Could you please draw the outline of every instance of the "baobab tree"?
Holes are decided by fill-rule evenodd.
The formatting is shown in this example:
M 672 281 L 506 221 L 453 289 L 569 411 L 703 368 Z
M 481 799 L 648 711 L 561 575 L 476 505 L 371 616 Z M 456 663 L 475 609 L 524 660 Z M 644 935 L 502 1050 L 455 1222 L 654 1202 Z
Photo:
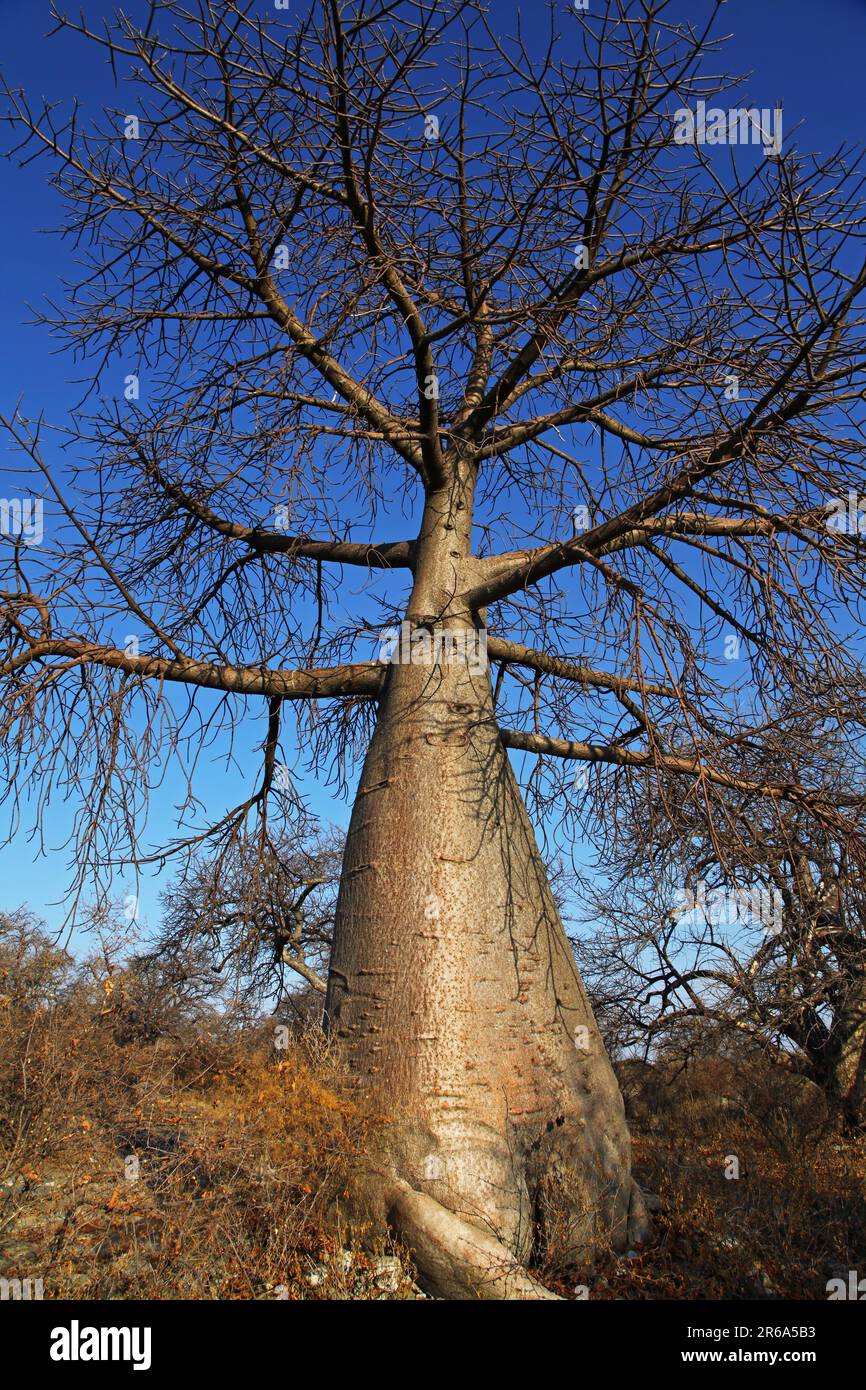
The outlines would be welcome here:
M 299 812 L 286 714 L 297 711 L 297 756 L 340 779 L 363 757 L 342 867 L 326 1003 L 328 1025 L 362 1094 L 389 1118 L 349 1199 L 349 1210 L 405 1239 L 428 1289 L 460 1296 L 545 1296 L 525 1265 L 554 1225 L 578 1264 L 647 1230 L 619 1094 L 544 870 L 536 828 L 576 829 L 595 806 L 609 832 L 628 811 L 632 779 L 652 775 L 694 799 L 742 784 L 753 704 L 822 668 L 844 681 L 851 657 L 836 639 L 863 590 L 857 535 L 825 521 L 862 477 L 863 233 L 860 174 L 848 151 L 812 158 L 745 106 L 740 86 L 717 77 L 716 4 L 683 17 L 671 0 L 618 0 L 579 11 L 448 0 L 318 0 L 299 18 L 253 0 L 165 0 L 107 26 L 59 18 L 63 35 L 100 46 L 118 83 L 118 109 L 69 116 L 8 90 L 22 159 L 46 158 L 85 266 L 70 294 L 45 316 L 83 358 L 94 389 L 70 425 L 69 459 L 57 468 L 48 431 L 16 411 L 7 427 L 50 504 L 42 548 L 13 536 L 4 596 L 4 749 L 16 808 L 26 787 L 82 796 L 75 827 L 80 874 L 211 843 L 218 851 L 251 826 L 265 848 Z M 239 739 L 248 708 L 262 708 L 261 771 L 223 813 L 196 801 L 195 776 L 205 749 Z M 190 779 L 177 836 L 149 852 L 140 834 L 147 791 L 168 763 Z M 856 817 L 857 805 L 809 785 L 760 781 L 753 795 L 828 819 Z M 721 681 L 716 661 L 730 636 L 740 652 Z

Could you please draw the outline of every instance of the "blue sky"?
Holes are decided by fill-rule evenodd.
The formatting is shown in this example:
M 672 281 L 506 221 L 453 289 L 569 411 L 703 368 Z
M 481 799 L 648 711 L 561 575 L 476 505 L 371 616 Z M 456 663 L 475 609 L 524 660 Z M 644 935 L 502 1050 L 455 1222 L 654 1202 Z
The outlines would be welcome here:
M 731 0 L 724 12 L 725 26 L 734 36 L 724 59 L 726 70 L 755 73 L 748 86 L 749 99 L 759 107 L 784 103 L 786 131 L 800 124 L 799 145 L 827 153 L 844 141 L 859 142 L 863 128 L 863 69 L 866 56 L 866 0 Z M 39 235 L 39 229 L 57 227 L 62 220 L 62 204 L 45 182 L 46 166 L 38 163 L 22 170 L 10 162 L 0 166 L 3 194 L 0 228 L 0 340 L 0 409 L 8 415 L 21 397 L 26 413 L 61 422 L 81 393 L 75 364 L 57 352 L 46 330 L 28 324 L 28 306 L 59 295 L 63 275 L 71 273 L 70 248 L 56 237 Z M 42 37 L 50 26 L 46 6 L 33 0 L 0 0 L 0 50 L 4 72 L 12 85 L 25 87 L 32 97 L 79 98 L 85 111 L 94 111 L 103 99 L 111 101 L 111 85 L 101 55 L 64 35 L 48 41 Z M 53 848 L 46 857 L 37 856 L 37 847 L 19 836 L 11 846 L 0 850 L 0 908 L 27 903 L 58 926 L 69 875 L 69 850 Z M 205 767 L 198 789 L 204 800 L 218 809 L 238 799 L 222 764 Z M 343 824 L 349 814 L 345 803 L 332 797 L 326 788 L 309 786 L 313 809 L 325 818 Z M 59 846 L 67 837 L 72 808 L 57 804 L 51 809 L 44 827 L 46 847 Z M 145 919 L 155 920 L 159 879 L 151 878 L 142 885 L 141 908 Z M 154 803 L 152 814 L 157 820 L 169 810 L 174 789 L 169 785 Z M 112 13 L 114 5 L 87 0 L 83 7 L 90 20 Z M 250 756 L 261 733 L 249 737 Z

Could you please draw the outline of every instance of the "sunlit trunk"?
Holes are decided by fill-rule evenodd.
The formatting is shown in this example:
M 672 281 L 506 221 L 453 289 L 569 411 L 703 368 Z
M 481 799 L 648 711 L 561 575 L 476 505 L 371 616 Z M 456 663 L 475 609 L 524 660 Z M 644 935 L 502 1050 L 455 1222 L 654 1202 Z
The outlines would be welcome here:
M 325 1012 L 354 1075 L 369 1100 L 389 1117 L 377 1172 L 366 1186 L 367 1207 L 378 1220 L 391 1222 L 412 1246 L 422 1279 L 435 1292 L 460 1296 L 532 1296 L 539 1293 L 517 1268 L 546 1237 L 570 1249 L 576 1264 L 587 1261 L 598 1243 L 640 1238 L 646 1213 L 630 1174 L 630 1149 L 619 1089 L 603 1047 L 554 901 L 521 796 L 498 735 L 488 674 L 475 659 L 471 650 L 435 665 L 407 663 L 392 666 L 362 775 L 348 834 Z

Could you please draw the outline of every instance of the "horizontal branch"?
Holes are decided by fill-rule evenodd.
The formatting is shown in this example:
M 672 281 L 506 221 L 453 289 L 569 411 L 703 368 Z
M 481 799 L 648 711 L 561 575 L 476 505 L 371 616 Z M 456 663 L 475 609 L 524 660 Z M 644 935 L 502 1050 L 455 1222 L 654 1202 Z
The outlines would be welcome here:
M 487 636 L 487 651 L 489 658 L 507 665 L 521 665 L 542 673 L 583 685 L 611 691 L 633 691 L 648 695 L 676 698 L 677 692 L 669 687 L 646 683 L 637 678 L 622 677 L 610 672 L 599 671 L 548 653 L 498 637 Z
M 642 545 L 659 536 L 671 539 L 710 536 L 739 538 L 772 537 L 777 530 L 800 535 L 799 523 L 815 526 L 815 509 L 809 515 L 729 517 L 692 513 L 659 517 L 634 526 L 602 544 L 594 544 L 609 522 L 575 537 L 532 549 L 504 553 L 478 561 L 481 572 L 487 576 L 464 597 L 471 608 L 482 608 L 566 567 Z
M 794 802 L 815 811 L 823 795 L 795 783 L 776 784 L 756 782 L 714 769 L 696 759 L 685 758 L 649 750 L 635 750 L 617 746 L 591 744 L 530 732 L 502 729 L 500 733 L 502 743 L 507 748 L 565 759 L 630 767 L 653 767 L 681 776 L 688 776 L 733 790 Z M 833 794 L 833 804 L 850 807 L 863 807 L 863 797 L 839 796 Z
M 227 693 L 293 700 L 348 696 L 378 697 L 385 667 L 380 663 L 368 662 L 321 668 L 274 670 L 215 665 L 190 658 L 168 659 L 145 655 L 132 655 L 122 650 L 77 640 L 49 639 L 35 642 L 0 665 L 0 678 L 17 672 L 36 662 L 51 657 L 63 658 L 71 666 L 86 665 L 118 670 L 132 676 L 197 686 Z
M 381 543 L 360 543 L 292 535 L 258 526 L 251 526 L 229 520 L 221 516 L 205 503 L 189 494 L 177 484 L 166 478 L 154 464 L 145 463 L 148 473 L 177 505 L 216 533 L 243 543 L 258 552 L 280 554 L 370 568 L 412 568 L 415 544 L 409 540 Z

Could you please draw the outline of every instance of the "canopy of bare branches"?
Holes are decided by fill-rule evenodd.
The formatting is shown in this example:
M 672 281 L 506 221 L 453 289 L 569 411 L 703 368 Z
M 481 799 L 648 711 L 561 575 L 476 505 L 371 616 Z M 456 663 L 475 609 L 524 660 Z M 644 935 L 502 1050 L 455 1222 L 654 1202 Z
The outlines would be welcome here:
M 65 439 L 21 409 L 6 420 L 22 471 L 47 505 L 46 540 L 38 549 L 7 536 L 2 601 L 3 760 L 16 811 L 25 788 L 82 794 L 74 827 L 80 869 L 143 857 L 140 813 L 170 759 L 189 777 L 180 838 L 239 836 L 248 816 L 297 812 L 296 792 L 278 778 L 285 707 L 294 707 L 311 767 L 342 777 L 363 745 L 384 673 L 375 640 L 396 621 L 486 626 L 505 746 L 535 755 L 528 785 L 540 818 L 555 801 L 567 832 L 602 803 L 606 830 L 617 825 L 634 787 L 707 807 L 733 787 L 780 811 L 790 803 L 853 837 L 864 805 L 859 789 L 783 777 L 758 740 L 793 694 L 832 722 L 839 760 L 854 755 L 865 715 L 855 641 L 865 568 L 858 533 L 826 524 L 835 503 L 863 487 L 864 231 L 862 172 L 849 150 L 814 158 L 789 134 L 781 149 L 674 143 L 674 113 L 706 99 L 735 106 L 742 89 L 714 78 L 718 4 L 686 24 L 666 0 L 617 1 L 596 14 L 539 9 L 529 29 L 471 0 L 320 0 L 299 20 L 241 0 L 191 6 L 164 0 L 142 28 L 123 16 L 104 32 L 68 16 L 57 23 L 103 51 L 118 78 L 116 109 L 67 111 L 6 91 L 15 147 L 23 160 L 45 160 L 64 199 L 83 268 L 67 299 L 47 316 L 93 382 Z M 259 701 L 263 761 L 227 814 L 209 815 L 192 793 L 197 761 Z

